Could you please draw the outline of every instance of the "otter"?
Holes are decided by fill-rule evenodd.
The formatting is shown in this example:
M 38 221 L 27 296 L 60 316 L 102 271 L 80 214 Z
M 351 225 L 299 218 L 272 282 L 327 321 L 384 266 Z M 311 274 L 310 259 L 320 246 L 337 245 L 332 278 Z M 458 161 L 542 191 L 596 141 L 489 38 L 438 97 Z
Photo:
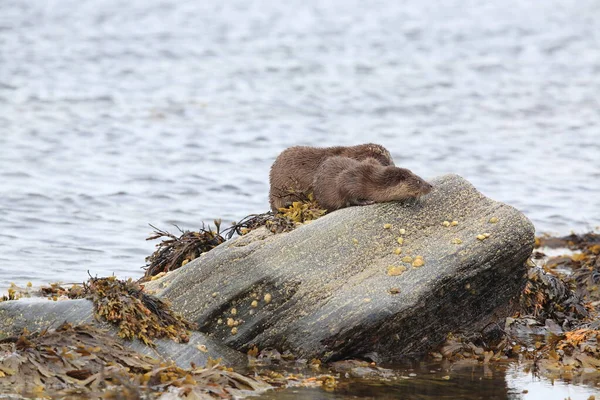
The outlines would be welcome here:
M 321 148 L 316 147 L 300 146 L 291 147 L 285 150 L 277 157 L 270 170 L 270 186 L 269 199 L 271 208 L 276 214 L 279 208 L 290 206 L 295 201 L 301 200 L 313 191 L 312 186 L 315 174 L 321 163 L 330 157 L 341 156 L 359 161 L 370 158 L 384 166 L 394 166 L 389 150 L 380 145 L 369 143 L 355 146 L 345 147 L 341 146 Z
M 320 206 L 329 212 L 353 205 L 362 205 L 421 197 L 432 190 L 432 185 L 427 182 L 407 169 L 381 165 L 378 161 L 371 158 L 359 161 L 346 157 L 335 156 L 327 159 L 322 163 L 315 173 L 313 184 L 315 199 Z

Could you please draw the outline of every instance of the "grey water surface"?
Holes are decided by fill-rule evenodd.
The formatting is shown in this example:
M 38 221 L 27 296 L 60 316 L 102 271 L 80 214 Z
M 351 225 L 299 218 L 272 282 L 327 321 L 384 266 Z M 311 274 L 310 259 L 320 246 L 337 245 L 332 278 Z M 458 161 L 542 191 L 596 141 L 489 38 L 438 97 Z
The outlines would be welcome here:
M 552 1 L 453 1 L 434 3 L 415 1 L 293 1 L 52 0 L 1 0 L 0 5 L 0 288 L 14 282 L 80 281 L 92 275 L 138 276 L 155 243 L 144 242 L 151 230 L 148 223 L 173 231 L 196 228 L 219 217 L 228 222 L 268 209 L 268 169 L 278 153 L 290 145 L 346 145 L 375 141 L 388 147 L 397 163 L 426 178 L 453 172 L 468 178 L 485 194 L 518 207 L 533 221 L 539 232 L 585 231 L 600 226 L 600 3 L 592 0 Z

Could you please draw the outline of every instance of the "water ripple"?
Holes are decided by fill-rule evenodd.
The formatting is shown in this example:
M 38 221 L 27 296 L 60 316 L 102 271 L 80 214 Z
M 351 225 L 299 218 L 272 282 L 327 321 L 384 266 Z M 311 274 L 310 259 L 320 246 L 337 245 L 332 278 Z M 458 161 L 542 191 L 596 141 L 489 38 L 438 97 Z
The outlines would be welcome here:
M 148 222 L 162 228 L 195 229 L 217 217 L 229 221 L 268 209 L 268 167 L 279 152 L 291 145 L 331 145 L 379 142 L 390 150 L 396 162 L 426 177 L 455 172 L 472 181 L 484 194 L 514 205 L 528 214 L 540 232 L 566 233 L 600 226 L 600 139 L 598 135 L 600 124 L 600 52 L 596 26 L 600 11 L 594 0 L 550 2 L 490 1 L 477 3 L 453 0 L 432 6 L 420 1 L 361 3 L 303 1 L 277 2 L 187 2 L 144 0 L 66 0 L 48 3 L 7 0 L 2 3 L 0 49 L 5 56 L 0 69 L 0 231 L 5 242 L 0 261 L 0 287 L 11 281 L 86 280 L 88 270 L 97 275 L 140 276 L 145 255 L 152 253 L 155 244 L 144 240 L 151 232 Z

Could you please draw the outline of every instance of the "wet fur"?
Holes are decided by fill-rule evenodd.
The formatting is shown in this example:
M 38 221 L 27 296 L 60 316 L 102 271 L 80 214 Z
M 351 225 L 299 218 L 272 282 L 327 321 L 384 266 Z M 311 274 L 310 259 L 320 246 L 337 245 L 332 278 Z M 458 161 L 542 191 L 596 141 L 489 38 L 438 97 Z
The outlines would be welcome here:
M 370 143 L 355 146 L 345 147 L 340 146 L 323 148 L 303 146 L 290 147 L 282 152 L 275 161 L 270 170 L 270 188 L 269 199 L 271 208 L 275 213 L 280 208 L 288 206 L 294 201 L 298 201 L 313 191 L 313 183 L 316 171 L 322 163 L 330 157 L 339 156 L 360 161 L 361 160 L 370 159 L 381 165 L 387 166 L 394 165 L 389 151 L 380 145 Z
M 359 161 L 346 157 L 335 156 L 329 158 L 322 163 L 316 172 L 313 184 L 315 199 L 321 207 L 330 211 L 354 205 L 361 205 L 420 197 L 430 192 L 433 187 L 421 178 L 414 174 L 410 170 L 393 166 L 383 166 L 377 160 L 369 159 Z

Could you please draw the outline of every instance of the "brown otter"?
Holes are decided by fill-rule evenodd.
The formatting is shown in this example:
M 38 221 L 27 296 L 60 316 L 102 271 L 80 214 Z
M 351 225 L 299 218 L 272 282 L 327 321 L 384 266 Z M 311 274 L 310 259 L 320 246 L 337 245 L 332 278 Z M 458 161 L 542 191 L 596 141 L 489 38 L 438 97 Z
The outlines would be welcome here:
M 389 151 L 380 145 L 370 143 L 355 146 L 345 147 L 340 146 L 323 148 L 300 146 L 291 147 L 285 150 L 277 157 L 270 170 L 270 188 L 269 199 L 271 208 L 275 213 L 280 208 L 289 206 L 292 202 L 298 200 L 312 192 L 312 186 L 316 170 L 325 159 L 334 156 L 341 156 L 361 161 L 370 157 L 384 166 L 394 165 Z
M 383 166 L 377 160 L 371 159 L 359 161 L 346 157 L 337 156 L 326 159 L 316 171 L 313 185 L 315 199 L 322 208 L 332 211 L 352 205 L 363 205 L 419 197 L 431 191 L 433 186 L 407 169 L 390 166 Z

